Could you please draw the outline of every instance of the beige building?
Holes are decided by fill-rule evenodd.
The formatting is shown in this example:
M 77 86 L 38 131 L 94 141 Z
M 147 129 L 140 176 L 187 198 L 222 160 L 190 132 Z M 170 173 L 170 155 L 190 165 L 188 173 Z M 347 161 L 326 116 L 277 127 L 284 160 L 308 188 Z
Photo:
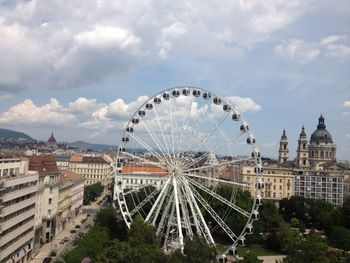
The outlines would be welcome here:
M 29 163 L 28 159 L 20 158 L 1 158 L 0 161 L 0 262 L 19 262 L 24 263 L 30 261 L 33 255 L 34 234 L 35 216 L 35 209 L 37 201 L 38 181 L 38 172 L 28 172 Z
M 277 164 L 271 165 L 273 164 L 268 165 L 264 164 L 263 167 L 263 176 L 264 188 L 262 192 L 262 198 L 275 201 L 281 200 L 283 198 L 289 198 L 293 195 L 294 191 L 294 177 L 293 172 L 290 168 L 286 167 L 282 167 Z M 255 186 L 256 186 L 255 178 L 254 165 L 246 164 L 241 166 L 243 182 L 250 185 L 252 187 L 247 188 L 251 193 L 253 197 L 256 190 Z
M 56 234 L 65 229 L 66 225 L 78 215 L 82 212 L 83 201 L 84 191 L 84 183 L 85 179 L 78 174 L 68 170 L 60 171 L 59 182 L 58 212 L 56 230 Z
M 39 184 L 38 199 L 35 216 L 35 235 L 34 252 L 37 253 L 40 247 L 40 245 L 51 241 L 54 237 L 56 228 L 58 207 L 58 200 L 59 172 L 55 160 L 52 155 L 35 155 L 31 156 L 28 156 L 29 160 L 29 170 L 39 172 Z
M 111 183 L 114 176 L 115 169 L 113 160 L 107 155 L 96 156 L 92 156 L 72 155 L 69 160 L 69 170 L 70 170 L 84 177 L 86 185 L 90 185 L 99 182 L 101 182 L 103 186 L 107 187 Z

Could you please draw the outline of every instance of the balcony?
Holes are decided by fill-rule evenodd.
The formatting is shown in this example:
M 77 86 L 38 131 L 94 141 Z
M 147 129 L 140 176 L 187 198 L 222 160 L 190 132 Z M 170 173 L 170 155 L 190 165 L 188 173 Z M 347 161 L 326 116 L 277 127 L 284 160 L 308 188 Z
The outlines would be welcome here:
M 20 226 L 15 230 L 2 237 L 0 240 L 0 247 L 12 240 L 13 238 L 18 236 L 27 230 L 32 227 L 34 227 L 34 219 L 32 220 L 21 226 Z
M 3 202 L 6 202 L 17 198 L 31 193 L 37 192 L 38 188 L 38 186 L 36 185 L 33 186 L 24 188 L 8 193 L 6 193 L 3 197 Z
M 2 223 L 1 230 L 4 231 L 20 222 L 30 217 L 35 215 L 35 208 L 33 208 L 9 220 Z
M 23 201 L 12 205 L 2 209 L 2 215 L 5 216 L 17 211 L 21 209 L 36 203 L 37 199 L 37 198 L 35 195 L 34 197 L 24 200 Z
M 15 242 L 15 243 L 8 247 L 4 250 L 0 252 L 0 258 L 4 258 L 8 256 L 12 253 L 16 251 L 19 248 L 23 246 L 27 243 L 32 239 L 34 238 L 34 233 L 32 230 L 31 232 L 27 234 Z

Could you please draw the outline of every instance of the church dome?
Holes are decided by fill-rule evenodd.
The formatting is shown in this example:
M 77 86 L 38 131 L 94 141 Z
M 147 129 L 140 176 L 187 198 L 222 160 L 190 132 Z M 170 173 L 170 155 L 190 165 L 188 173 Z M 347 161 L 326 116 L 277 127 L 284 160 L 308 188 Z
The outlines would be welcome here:
M 57 143 L 55 137 L 54 139 L 53 132 L 48 140 L 48 143 Z
M 313 132 L 310 139 L 310 143 L 315 142 L 320 142 L 333 143 L 331 134 L 330 134 L 326 128 L 326 126 L 324 123 L 324 117 L 321 115 L 319 119 L 319 124 L 317 125 L 317 129 Z

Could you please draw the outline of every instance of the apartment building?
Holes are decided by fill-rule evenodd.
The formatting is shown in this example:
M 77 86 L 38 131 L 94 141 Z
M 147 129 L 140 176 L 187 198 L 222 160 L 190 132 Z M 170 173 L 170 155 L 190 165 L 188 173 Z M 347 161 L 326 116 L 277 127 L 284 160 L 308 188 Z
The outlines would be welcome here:
M 113 160 L 107 155 L 96 156 L 92 156 L 72 155 L 69 160 L 69 170 L 70 170 L 84 177 L 85 179 L 85 185 L 90 185 L 99 182 L 106 187 L 112 182 L 114 175 L 115 169 Z
M 319 199 L 324 200 L 334 205 L 343 205 L 344 181 L 344 177 L 342 176 L 313 175 L 299 175 L 295 177 L 295 195 L 313 199 Z
M 35 216 L 35 209 L 37 201 L 38 181 L 38 173 L 28 171 L 29 161 L 23 158 L 1 158 L 0 161 L 0 262 L 19 262 L 24 263 L 30 261 L 33 255 L 34 234 Z
M 65 229 L 67 223 L 71 222 L 78 215 L 82 213 L 83 200 L 84 194 L 84 185 L 85 179 L 80 175 L 69 170 L 64 170 L 59 172 L 59 187 L 58 210 L 58 219 L 57 223 L 56 234 Z
M 56 229 L 58 205 L 59 173 L 54 157 L 51 155 L 34 155 L 32 156 L 28 156 L 29 162 L 29 170 L 38 172 L 39 176 L 39 184 L 38 199 L 35 216 L 35 230 L 34 253 L 37 253 L 42 243 L 43 244 L 49 242 L 54 238 Z

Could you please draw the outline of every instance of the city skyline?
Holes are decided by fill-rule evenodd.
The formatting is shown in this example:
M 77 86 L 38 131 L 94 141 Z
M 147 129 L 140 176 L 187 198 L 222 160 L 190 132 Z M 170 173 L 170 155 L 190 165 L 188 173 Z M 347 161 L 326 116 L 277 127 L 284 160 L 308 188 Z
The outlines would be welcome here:
M 292 159 L 295 155 L 299 133 L 304 124 L 308 140 L 316 128 L 318 117 L 323 113 L 327 127 L 337 147 L 338 160 L 350 158 L 350 95 L 348 70 L 350 54 L 349 5 L 348 1 L 338 1 L 337 5 L 324 1 L 242 1 L 218 5 L 213 2 L 188 4 L 184 2 L 166 3 L 161 8 L 154 2 L 145 3 L 131 2 L 127 5 L 99 1 L 87 1 L 83 7 L 73 0 L 70 6 L 49 1 L 0 1 L 0 34 L 4 40 L 0 45 L 0 54 L 3 58 L 0 64 L 0 127 L 22 131 L 37 139 L 46 140 L 53 130 L 58 141 L 74 141 L 80 139 L 96 143 L 119 144 L 121 125 L 116 123 L 116 119 L 126 120 L 136 108 L 137 104 L 161 90 L 180 85 L 188 85 L 206 88 L 224 97 L 233 97 L 253 129 L 262 152 L 266 156 L 277 157 L 279 140 L 283 129 L 286 129 Z

